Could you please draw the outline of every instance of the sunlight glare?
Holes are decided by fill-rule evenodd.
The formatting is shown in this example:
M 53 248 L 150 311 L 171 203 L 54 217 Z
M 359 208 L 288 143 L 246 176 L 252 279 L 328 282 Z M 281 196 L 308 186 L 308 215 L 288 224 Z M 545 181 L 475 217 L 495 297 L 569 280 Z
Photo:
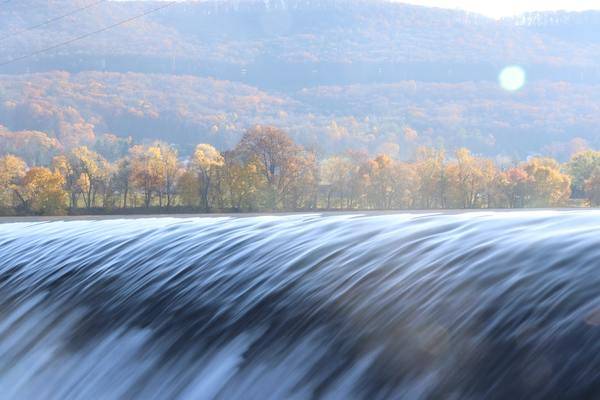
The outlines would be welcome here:
M 500 84 L 502 88 L 508 91 L 516 91 L 520 89 L 524 86 L 526 79 L 526 74 L 524 69 L 519 66 L 514 65 L 505 67 L 500 73 L 498 78 Z

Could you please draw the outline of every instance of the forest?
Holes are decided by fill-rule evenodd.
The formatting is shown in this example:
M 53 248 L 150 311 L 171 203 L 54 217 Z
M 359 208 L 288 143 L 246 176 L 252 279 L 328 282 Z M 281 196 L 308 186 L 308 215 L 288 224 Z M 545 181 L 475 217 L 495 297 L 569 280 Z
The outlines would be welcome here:
M 551 158 L 535 157 L 516 163 L 503 163 L 475 155 L 464 147 L 448 154 L 442 148 L 418 147 L 409 161 L 401 161 L 383 153 L 371 157 L 365 152 L 350 151 L 321 158 L 313 151 L 295 143 L 285 131 L 273 126 L 255 126 L 246 131 L 233 149 L 222 152 L 207 143 L 198 143 L 190 157 L 182 158 L 174 146 L 158 141 L 145 146 L 107 134 L 92 150 L 86 146 L 75 147 L 67 152 L 58 152 L 43 165 L 30 166 L 19 156 L 8 154 L 0 158 L 0 212 L 5 215 L 37 215 L 139 213 L 341 210 L 442 209 L 511 208 L 535 207 L 600 206 L 600 152 L 587 149 L 577 153 L 567 162 L 562 164 Z
M 417 147 L 467 148 L 483 156 L 522 159 L 532 156 L 551 156 L 564 163 L 580 143 L 600 149 L 600 76 L 595 61 L 600 55 L 600 38 L 593 35 L 600 13 L 538 13 L 500 21 L 456 10 L 422 7 L 381 0 L 206 1 L 173 3 L 154 1 L 33 0 L 4 2 L 0 10 L 0 120 L 5 132 L 43 132 L 62 149 L 91 144 L 102 135 L 111 134 L 149 143 L 157 139 L 175 145 L 184 157 L 190 156 L 196 143 L 209 143 L 222 150 L 234 147 L 247 129 L 257 124 L 281 126 L 297 142 L 320 153 L 365 150 L 372 154 L 386 152 L 405 161 Z M 527 72 L 527 83 L 520 92 L 510 93 L 500 88 L 496 79 L 503 66 L 520 64 Z M 119 22 L 143 15 L 126 23 Z
M 385 152 L 400 158 L 407 158 L 418 146 L 443 146 L 448 149 L 465 147 L 485 156 L 523 159 L 529 156 L 550 156 L 566 162 L 577 143 L 586 143 L 589 147 L 600 148 L 600 85 L 571 84 L 563 82 L 531 83 L 517 93 L 508 93 L 493 82 L 438 83 L 411 81 L 383 84 L 362 84 L 306 88 L 289 94 L 265 91 L 242 83 L 188 75 L 122 73 L 90 71 L 80 73 L 56 72 L 0 76 L 0 125 L 4 125 L 4 137 L 34 131 L 43 132 L 59 146 L 66 148 L 82 145 L 92 146 L 95 140 L 105 134 L 132 138 L 139 142 L 161 140 L 175 145 L 183 155 L 190 156 L 195 143 L 206 142 L 220 149 L 233 148 L 246 129 L 257 124 L 275 125 L 287 131 L 296 142 L 320 152 L 343 152 L 349 150 L 365 150 L 371 153 Z
M 0 7 L 0 137 L 2 214 L 62 214 L 123 212 L 222 211 L 532 207 L 598 204 L 597 152 L 600 147 L 600 73 L 596 65 L 600 52 L 600 36 L 595 34 L 600 13 L 537 13 L 497 20 L 461 11 L 408 5 L 385 0 L 327 0 L 162 2 L 158 1 L 33 0 L 4 2 Z M 527 79 L 518 91 L 505 91 L 498 82 L 498 73 L 509 64 L 522 67 Z

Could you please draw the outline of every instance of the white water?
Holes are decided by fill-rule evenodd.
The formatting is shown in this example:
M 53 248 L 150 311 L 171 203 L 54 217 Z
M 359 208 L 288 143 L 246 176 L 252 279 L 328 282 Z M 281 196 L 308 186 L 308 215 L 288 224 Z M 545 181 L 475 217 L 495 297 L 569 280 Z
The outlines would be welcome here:
M 428 398 L 598 398 L 600 390 L 600 212 L 539 212 L 486 212 L 449 215 L 419 214 L 369 216 L 351 215 L 328 216 L 312 215 L 240 218 L 176 218 L 0 224 L 0 399 L 179 398 L 183 399 Z

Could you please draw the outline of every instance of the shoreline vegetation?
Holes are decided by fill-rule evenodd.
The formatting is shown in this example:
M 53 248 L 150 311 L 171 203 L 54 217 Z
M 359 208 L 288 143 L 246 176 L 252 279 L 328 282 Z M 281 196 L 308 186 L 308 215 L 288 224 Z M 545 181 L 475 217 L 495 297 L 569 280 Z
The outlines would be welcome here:
M 8 153 L 0 157 L 0 216 L 55 215 L 131 215 L 316 211 L 429 210 L 591 207 L 600 205 L 600 152 L 585 150 L 574 155 L 568 162 L 561 164 L 552 158 L 534 157 L 524 161 L 504 162 L 475 155 L 463 147 L 449 153 L 439 148 L 419 147 L 407 161 L 397 160 L 383 153 L 373 156 L 365 152 L 353 151 L 332 155 L 323 155 L 295 143 L 286 132 L 274 126 L 256 126 L 248 129 L 234 149 L 222 152 L 209 144 L 198 144 L 190 158 L 180 158 L 176 147 L 160 142 L 140 146 L 113 135 L 90 148 L 86 146 L 74 147 L 48 157 L 35 154 L 25 159 Z M 48 163 L 38 163 L 39 159 L 50 159 Z

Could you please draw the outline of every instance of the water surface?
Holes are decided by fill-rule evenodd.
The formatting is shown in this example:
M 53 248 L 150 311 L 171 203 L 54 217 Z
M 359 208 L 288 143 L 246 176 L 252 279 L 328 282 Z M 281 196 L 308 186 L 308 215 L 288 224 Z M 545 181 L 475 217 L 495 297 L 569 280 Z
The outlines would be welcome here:
M 260 399 L 535 398 L 599 398 L 600 392 L 600 212 L 588 211 L 480 212 L 459 214 L 305 215 L 193 218 L 159 218 L 0 223 L 0 388 L 5 399 L 65 399 L 116 398 L 153 399 Z

